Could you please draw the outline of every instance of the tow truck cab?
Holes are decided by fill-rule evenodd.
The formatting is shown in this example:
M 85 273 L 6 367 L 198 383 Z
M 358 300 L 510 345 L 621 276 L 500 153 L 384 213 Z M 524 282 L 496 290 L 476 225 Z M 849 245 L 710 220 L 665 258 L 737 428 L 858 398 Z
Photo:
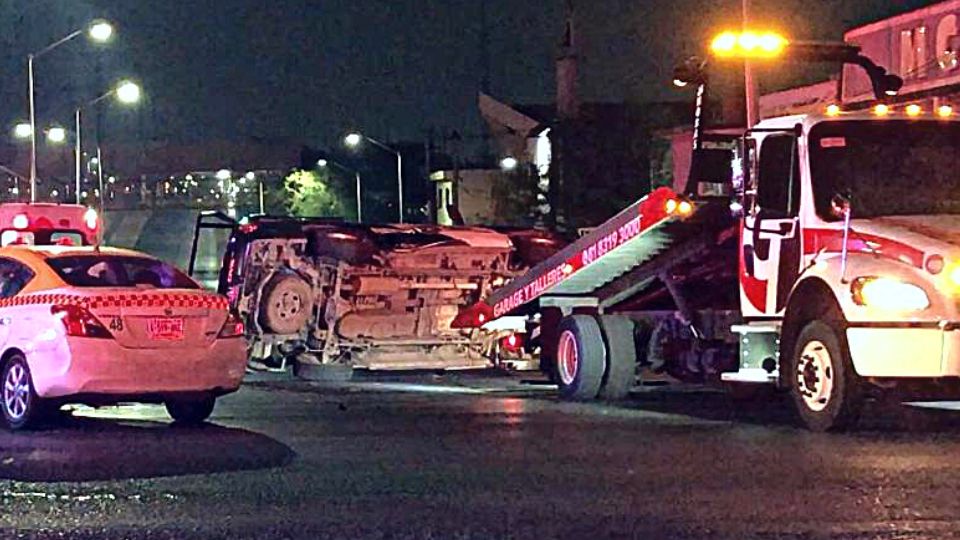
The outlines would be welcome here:
M 46 203 L 15 203 L 0 203 L 0 245 L 20 244 L 41 245 L 96 245 L 101 232 L 101 220 L 96 210 L 81 205 Z
M 801 419 L 813 430 L 840 429 L 857 417 L 867 396 L 894 391 L 904 399 L 960 398 L 960 189 L 955 157 L 960 149 L 960 124 L 951 114 L 917 115 L 917 108 L 889 107 L 878 111 L 772 118 L 747 131 L 719 166 L 707 170 L 702 183 L 693 178 L 686 197 L 666 188 L 658 189 L 520 277 L 493 292 L 482 308 L 493 317 L 533 311 L 540 314 L 544 364 L 566 399 L 622 398 L 644 373 L 663 373 L 687 382 L 724 384 L 741 390 L 767 384 L 789 391 Z
M 766 370 L 760 365 L 742 365 L 738 373 L 746 379 L 777 378 L 784 386 L 798 385 L 801 396 L 814 409 L 830 405 L 820 370 L 830 369 L 816 353 L 823 341 L 802 337 L 807 327 L 818 321 L 834 330 L 840 355 L 850 362 L 852 378 L 883 384 L 927 380 L 944 387 L 960 374 L 960 193 L 954 157 L 960 149 L 960 123 L 943 118 L 885 114 L 881 116 L 862 114 L 788 117 L 764 121 L 746 137 L 748 167 L 740 201 L 744 209 L 739 276 L 741 309 L 746 325 L 738 329 L 745 335 L 756 334 L 743 345 L 744 357 L 763 342 L 771 350 L 779 337 L 779 372 Z

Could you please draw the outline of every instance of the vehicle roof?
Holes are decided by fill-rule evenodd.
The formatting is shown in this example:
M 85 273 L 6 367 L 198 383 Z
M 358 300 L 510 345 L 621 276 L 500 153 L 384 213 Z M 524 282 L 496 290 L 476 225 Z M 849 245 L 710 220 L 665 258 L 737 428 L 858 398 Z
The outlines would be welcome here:
M 121 256 L 132 256 L 150 258 L 155 258 L 147 254 L 129 249 L 110 247 L 80 246 L 36 245 L 11 245 L 0 248 L 0 255 L 11 256 L 31 256 L 44 259 L 62 256 L 99 254 Z
M 756 129 L 792 129 L 798 124 L 802 125 L 805 132 L 816 125 L 825 122 L 863 121 L 867 120 L 872 121 L 894 122 L 898 121 L 919 122 L 933 122 L 942 123 L 949 122 L 954 123 L 960 121 L 956 116 L 949 118 L 943 118 L 929 114 L 913 117 L 908 117 L 895 111 L 884 117 L 879 117 L 869 111 L 857 111 L 853 112 L 844 112 L 834 116 L 823 114 L 805 114 L 784 116 L 765 119 L 758 123 Z

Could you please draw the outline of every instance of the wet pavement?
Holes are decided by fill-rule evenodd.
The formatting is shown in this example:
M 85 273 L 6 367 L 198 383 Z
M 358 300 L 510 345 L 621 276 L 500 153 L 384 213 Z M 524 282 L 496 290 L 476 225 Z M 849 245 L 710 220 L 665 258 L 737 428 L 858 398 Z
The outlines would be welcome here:
M 878 406 L 857 432 L 837 435 L 811 434 L 794 426 L 789 408 L 780 400 L 735 404 L 723 394 L 697 388 L 645 388 L 620 404 L 586 404 L 558 402 L 548 387 L 490 373 L 367 377 L 340 387 L 292 381 L 257 381 L 219 402 L 211 424 L 198 428 L 173 427 L 160 407 L 145 406 L 79 411 L 50 427 L 27 434 L 0 434 L 0 538 L 455 538 L 960 538 L 960 413 Z

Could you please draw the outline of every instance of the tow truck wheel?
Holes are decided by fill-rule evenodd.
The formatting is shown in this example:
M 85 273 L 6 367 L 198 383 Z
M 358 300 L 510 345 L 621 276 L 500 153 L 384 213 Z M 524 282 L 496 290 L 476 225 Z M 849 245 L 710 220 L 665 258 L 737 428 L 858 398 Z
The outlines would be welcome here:
M 177 424 L 192 425 L 200 424 L 207 420 L 214 410 L 216 398 L 211 394 L 191 397 L 182 397 L 167 399 L 164 404 L 169 414 Z
M 41 399 L 36 395 L 33 385 L 30 370 L 25 358 L 22 354 L 16 353 L 10 356 L 0 372 L 0 409 L 2 409 L 3 418 L 10 430 L 22 430 L 31 426 L 41 417 L 43 410 Z
M 561 398 L 571 400 L 591 400 L 597 397 L 601 387 L 606 365 L 606 352 L 599 324 L 595 318 L 587 315 L 575 315 L 563 318 L 558 329 L 558 344 L 556 353 L 557 369 L 557 381 Z
M 605 339 L 607 354 L 607 369 L 599 395 L 603 400 L 618 400 L 626 398 L 636 381 L 637 351 L 634 334 L 634 322 L 627 317 L 619 315 L 606 315 L 599 317 Z
M 260 321 L 264 327 L 277 334 L 294 334 L 300 332 L 307 322 L 312 313 L 313 301 L 311 288 L 305 281 L 296 275 L 288 274 L 280 274 L 275 277 L 265 286 L 261 300 Z
M 822 321 L 816 320 L 807 324 L 800 332 L 790 364 L 786 367 L 790 391 L 798 414 L 805 425 L 813 431 L 841 430 L 856 421 L 862 402 L 862 394 L 857 376 L 853 370 L 843 335 L 834 326 Z

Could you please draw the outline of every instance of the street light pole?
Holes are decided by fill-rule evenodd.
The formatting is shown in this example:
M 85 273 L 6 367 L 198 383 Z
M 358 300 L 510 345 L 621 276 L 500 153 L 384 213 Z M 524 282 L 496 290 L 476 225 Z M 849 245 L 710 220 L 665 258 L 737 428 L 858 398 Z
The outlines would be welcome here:
M 31 145 L 30 158 L 30 178 L 31 202 L 36 202 L 37 157 L 36 131 L 34 63 L 35 59 L 76 38 L 88 30 L 92 40 L 99 42 L 104 42 L 110 39 L 113 33 L 113 28 L 108 22 L 101 20 L 94 20 L 88 28 L 82 28 L 74 31 L 34 53 L 28 54 L 28 96 L 31 133 L 30 138 Z
M 348 145 L 352 146 L 356 146 L 361 139 L 365 139 L 384 150 L 395 154 L 397 158 L 398 204 L 398 215 L 400 224 L 404 224 L 403 199 L 402 156 L 400 151 L 385 144 L 369 136 L 358 133 L 352 133 L 345 139 Z
M 355 177 L 356 193 L 356 197 L 357 219 L 358 223 L 362 223 L 361 194 L 361 182 L 360 175 L 358 171 L 354 171 Z
M 34 53 L 28 56 L 28 91 L 30 130 L 30 170 L 29 174 L 30 186 L 30 199 L 31 203 L 36 202 L 36 190 L 37 162 L 35 103 L 34 92 Z
M 744 96 L 746 104 L 746 125 L 747 129 L 752 129 L 758 120 L 759 114 L 759 103 L 757 97 L 758 88 L 756 80 L 754 76 L 751 60 L 748 58 L 744 60 L 744 78 L 745 92 Z M 742 28 L 745 33 L 748 29 L 750 24 L 749 14 L 750 10 L 750 0 L 742 0 Z
M 357 222 L 362 224 L 361 180 L 359 171 L 345 166 L 337 161 L 325 158 L 320 158 L 317 163 L 317 167 L 324 168 L 329 165 L 332 165 L 346 172 L 354 174 L 356 195 L 356 200 Z
M 75 195 L 76 204 L 81 204 L 81 195 L 80 197 L 82 170 L 81 172 L 82 161 L 81 148 L 82 150 L 81 139 L 81 108 L 78 107 L 75 111 Z

